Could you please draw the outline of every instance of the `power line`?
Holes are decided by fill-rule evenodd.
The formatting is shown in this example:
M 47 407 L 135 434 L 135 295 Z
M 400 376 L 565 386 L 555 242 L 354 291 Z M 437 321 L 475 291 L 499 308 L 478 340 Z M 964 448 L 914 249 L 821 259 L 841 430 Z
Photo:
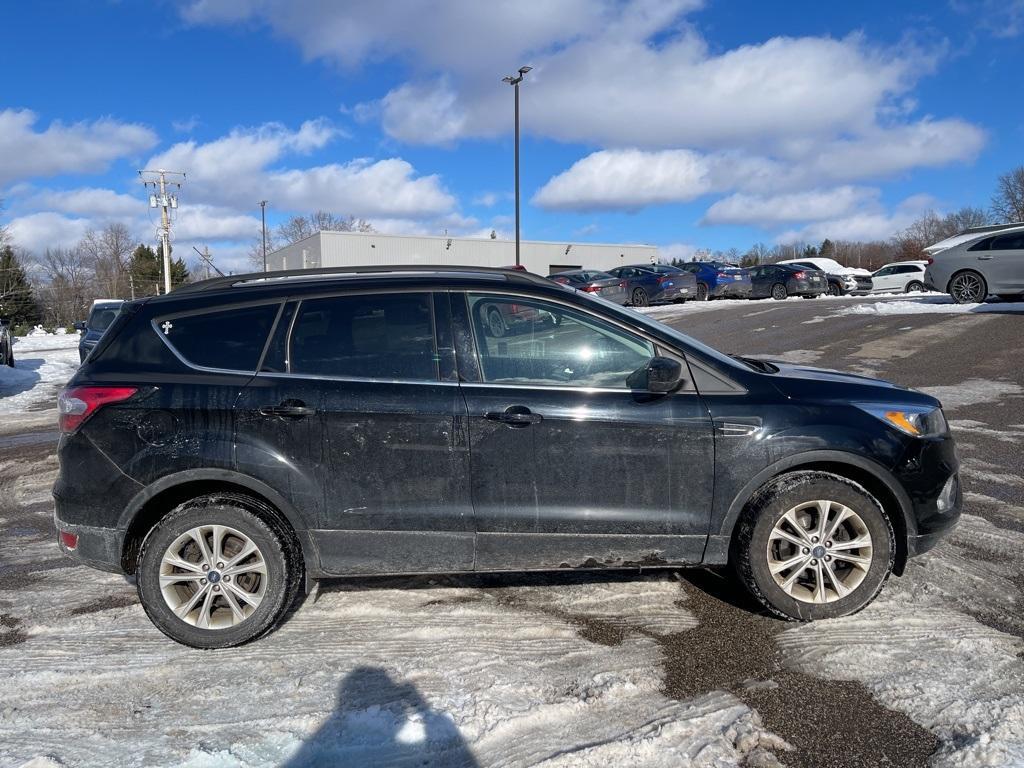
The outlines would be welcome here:
M 166 179 L 167 175 L 176 176 L 181 176 L 182 182 L 169 182 L 180 190 L 185 177 L 185 172 L 169 171 L 162 169 L 155 170 L 138 170 L 144 186 L 154 188 L 155 194 L 150 195 L 150 208 L 161 208 L 160 238 L 162 245 L 164 284 L 165 293 L 169 293 L 171 289 L 170 248 L 171 209 L 177 209 L 178 205 L 177 195 L 168 195 L 167 190 L 168 183 Z

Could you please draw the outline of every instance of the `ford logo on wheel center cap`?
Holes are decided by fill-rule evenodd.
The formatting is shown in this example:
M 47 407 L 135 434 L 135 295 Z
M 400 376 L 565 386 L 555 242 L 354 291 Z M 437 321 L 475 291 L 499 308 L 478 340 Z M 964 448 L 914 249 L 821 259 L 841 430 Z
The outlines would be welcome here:
M 215 571 L 209 571 L 207 574 L 207 578 L 209 582 L 213 584 L 217 583 L 221 580 L 221 576 L 219 572 Z

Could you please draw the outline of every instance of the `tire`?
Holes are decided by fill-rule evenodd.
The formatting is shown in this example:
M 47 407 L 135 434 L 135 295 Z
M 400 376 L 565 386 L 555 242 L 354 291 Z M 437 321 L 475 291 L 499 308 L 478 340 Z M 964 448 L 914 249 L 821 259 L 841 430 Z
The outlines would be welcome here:
M 245 506 L 238 496 L 203 496 L 182 504 L 158 522 L 143 542 L 136 573 L 139 598 L 149 618 L 160 631 L 177 642 L 194 648 L 207 649 L 234 647 L 258 638 L 272 629 L 295 601 L 303 575 L 301 556 L 295 540 L 278 532 L 270 524 Z M 220 538 L 221 562 L 230 563 L 230 557 L 237 557 L 246 540 L 256 547 L 256 552 L 241 559 L 236 567 L 247 568 L 246 572 L 229 573 L 227 568 L 217 568 L 217 558 L 208 569 L 208 559 L 201 554 L 198 541 L 189 534 L 196 533 L 216 555 L 217 542 L 214 526 L 225 529 Z M 161 587 L 161 572 L 184 577 L 180 582 Z M 171 566 L 164 558 L 173 552 L 190 567 Z M 187 616 L 187 620 L 176 614 L 172 603 Z M 209 596 L 194 600 L 200 591 Z M 205 576 L 200 586 L 194 582 Z
M 987 285 L 984 278 L 978 273 L 971 270 L 965 270 L 954 275 L 949 284 L 949 293 L 955 302 L 959 304 L 972 303 L 980 303 L 984 301 L 987 295 Z
M 772 286 L 770 293 L 771 297 L 776 300 L 783 300 L 788 298 L 788 291 L 785 285 L 780 283 L 777 283 Z
M 710 298 L 710 294 L 708 285 L 704 283 L 697 283 L 697 290 L 696 299 L 699 301 L 708 301 Z
M 649 300 L 646 291 L 642 288 L 635 288 L 632 294 L 632 305 L 638 307 L 643 307 L 648 306 Z
M 756 600 L 774 615 L 787 620 L 808 621 L 849 615 L 863 609 L 878 595 L 892 571 L 896 549 L 892 525 L 878 501 L 860 485 L 841 476 L 819 471 L 799 471 L 776 478 L 756 493 L 741 516 L 732 543 L 731 561 L 740 579 Z M 852 516 L 840 521 L 831 538 L 813 544 L 810 539 L 820 518 L 819 501 L 827 503 L 826 532 L 844 512 L 853 512 Z M 779 528 L 792 536 L 796 530 L 786 517 L 799 523 L 807 535 L 808 547 L 797 547 L 777 534 Z M 791 568 L 771 570 L 770 559 L 779 564 L 803 557 Z M 841 592 L 827 574 L 826 568 L 837 574 L 839 583 L 848 593 Z M 870 545 L 857 547 L 843 546 L 853 541 L 867 541 Z M 863 567 L 846 560 L 853 555 L 864 561 Z M 787 590 L 784 582 L 794 579 Z
M 907 284 L 904 293 L 919 292 L 924 290 L 924 285 L 922 282 L 914 280 Z
M 503 317 L 497 308 L 492 306 L 486 313 L 486 320 L 487 328 L 491 336 L 498 338 L 504 337 L 507 333 L 508 329 Z
M 839 284 L 834 283 L 829 283 L 828 288 L 828 295 L 833 296 L 840 296 L 845 294 Z

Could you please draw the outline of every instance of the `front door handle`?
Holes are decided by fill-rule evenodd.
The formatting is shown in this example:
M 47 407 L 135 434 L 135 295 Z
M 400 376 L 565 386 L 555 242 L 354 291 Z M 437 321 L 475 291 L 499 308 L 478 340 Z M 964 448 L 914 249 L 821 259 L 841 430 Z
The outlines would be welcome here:
M 978 260 L 990 260 L 994 257 L 991 255 L 980 255 L 982 256 L 977 256 Z
M 540 414 L 534 413 L 525 406 L 517 405 L 513 405 L 500 412 L 488 412 L 483 415 L 486 419 L 503 423 L 514 428 L 519 428 L 529 426 L 540 422 L 544 419 Z
M 285 400 L 281 404 L 274 406 L 266 406 L 258 408 L 258 413 L 263 416 L 290 419 L 301 419 L 316 414 L 316 409 L 306 406 L 305 403 L 299 400 Z

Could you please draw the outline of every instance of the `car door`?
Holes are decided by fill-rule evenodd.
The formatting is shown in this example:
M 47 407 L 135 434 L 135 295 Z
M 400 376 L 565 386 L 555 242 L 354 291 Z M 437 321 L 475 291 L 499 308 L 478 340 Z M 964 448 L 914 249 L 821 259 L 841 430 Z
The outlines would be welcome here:
M 464 402 L 456 381 L 446 300 L 439 307 L 433 294 L 422 291 L 354 292 L 305 298 L 296 304 L 284 356 L 284 373 L 262 373 L 256 378 L 268 380 L 266 400 L 287 402 L 299 399 L 314 412 L 322 434 L 322 483 L 325 497 L 319 527 L 313 534 L 325 573 L 418 572 L 472 570 L 474 529 L 469 488 L 469 460 Z
M 896 289 L 898 278 L 895 266 L 886 266 L 873 273 L 873 290 L 876 292 L 882 292 Z
M 660 395 L 631 390 L 625 382 L 630 373 L 646 364 L 658 349 L 650 340 L 596 314 L 558 302 L 513 295 L 452 293 L 462 391 L 468 408 L 473 504 L 477 525 L 477 569 L 553 568 L 699 562 L 706 538 L 713 482 L 713 434 L 708 412 L 689 380 L 676 394 Z M 485 304 L 502 301 L 530 304 L 536 311 L 536 320 L 505 339 L 490 336 L 478 310 Z
M 1013 233 L 995 237 L 988 252 L 980 255 L 979 259 L 989 256 L 988 260 L 978 261 L 986 280 L 991 293 L 1024 293 L 1024 233 Z
M 772 283 L 772 267 L 768 266 L 761 266 L 750 269 L 750 274 L 752 286 L 752 298 L 764 298 L 770 296 L 770 292 Z

